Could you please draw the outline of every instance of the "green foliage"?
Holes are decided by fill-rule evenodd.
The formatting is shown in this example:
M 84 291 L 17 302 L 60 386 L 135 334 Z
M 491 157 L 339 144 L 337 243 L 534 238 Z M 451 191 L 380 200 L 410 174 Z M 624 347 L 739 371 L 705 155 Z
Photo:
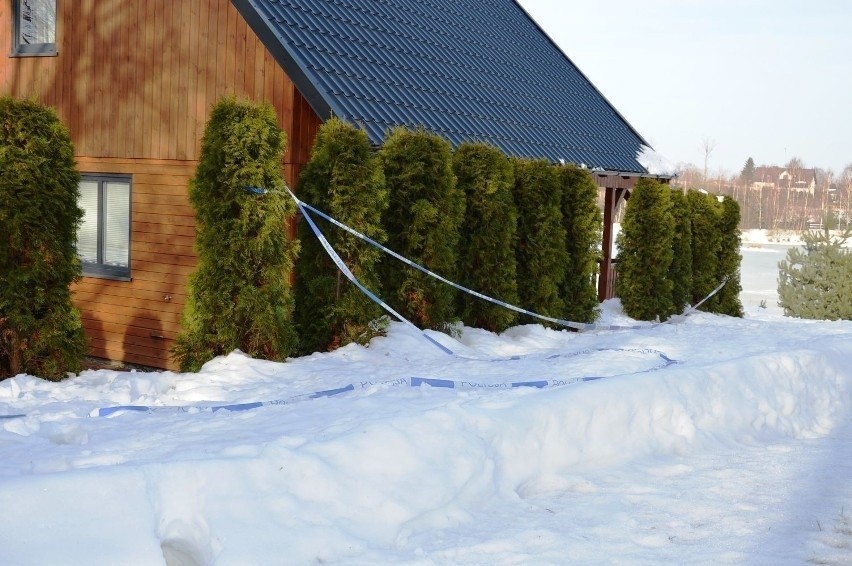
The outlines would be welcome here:
M 752 158 L 750 156 L 746 162 L 740 174 L 740 179 L 745 183 L 749 184 L 753 182 L 755 173 L 755 164 Z
M 398 127 L 388 135 L 379 153 L 383 165 L 390 202 L 383 221 L 388 237 L 388 244 L 391 249 L 451 280 L 456 278 L 459 231 L 464 215 L 465 205 L 463 192 L 457 188 L 452 168 L 452 153 L 450 144 L 440 137 L 422 130 L 413 131 Z M 418 326 L 442 330 L 457 319 L 454 306 L 455 292 L 452 288 L 416 270 L 407 267 L 392 258 L 384 258 L 381 268 L 384 282 L 390 292 L 388 302 L 399 312 Z
M 563 317 L 565 306 L 559 291 L 564 280 L 568 258 L 565 248 L 566 236 L 561 210 L 562 202 L 561 185 L 557 169 L 544 160 L 513 159 L 515 178 L 514 197 L 518 214 L 518 235 L 516 252 L 518 277 L 518 292 L 521 306 L 531 311 L 550 316 Z
M 836 236 L 832 236 L 827 227 L 821 232 L 808 232 L 803 235 L 805 245 L 804 250 L 797 247 L 789 248 L 786 259 L 779 262 L 779 282 L 778 286 L 779 304 L 784 310 L 785 315 L 809 319 L 852 320 L 852 253 L 844 247 L 852 233 L 848 230 Z
M 322 124 L 315 141 L 310 160 L 302 170 L 297 188 L 300 198 L 347 225 L 379 242 L 384 242 L 385 235 L 381 225 L 381 216 L 389 204 L 380 160 L 371 148 L 367 134 L 335 117 Z M 302 247 L 296 264 L 295 317 L 302 354 L 332 349 L 354 342 L 366 344 L 375 334 L 369 323 L 382 315 L 381 308 L 369 299 L 339 271 L 305 220 L 299 224 L 298 234 Z M 353 274 L 369 289 L 380 292 L 377 265 L 382 252 L 338 228 L 334 227 L 323 231 L 330 244 Z
M 675 223 L 675 229 L 672 244 L 673 256 L 669 275 L 673 283 L 672 298 L 675 313 L 681 313 L 691 303 L 693 278 L 692 267 L 692 240 L 691 217 L 686 196 L 679 190 L 671 191 L 670 196 Z
M 218 102 L 213 109 L 203 137 L 198 167 L 190 185 L 189 195 L 196 212 L 196 247 L 199 264 L 190 279 L 181 332 L 172 350 L 183 371 L 197 370 L 209 358 L 239 349 L 251 356 L 282 361 L 293 351 L 296 336 L 291 322 L 293 303 L 289 280 L 299 245 L 287 236 L 287 219 L 295 213 L 295 205 L 285 192 L 281 169 L 286 137 L 277 124 L 275 112 L 268 104 L 258 105 L 229 98 Z M 245 187 L 261 187 L 272 191 L 260 196 L 246 192 Z
M 670 274 L 673 257 L 673 246 L 675 226 L 675 217 L 672 211 L 671 188 L 657 181 L 650 179 L 640 179 L 628 200 L 620 232 L 617 239 L 619 254 L 617 290 L 625 313 L 636 319 L 645 320 L 666 319 L 677 311 L 672 299 L 674 287 Z
M 721 281 L 719 277 L 719 259 L 722 242 L 722 235 L 720 222 L 721 208 L 715 196 L 690 189 L 687 195 L 687 200 L 691 217 L 693 269 L 692 304 L 699 302 L 712 292 Z M 717 294 L 705 302 L 699 309 L 709 312 L 717 312 L 719 299 Z
M 81 266 L 75 250 L 77 228 L 83 214 L 78 205 L 80 175 L 76 168 L 73 145 L 68 131 L 54 111 L 33 101 L 2 97 L 0 101 L 0 243 L 0 379 L 23 372 L 52 380 L 62 379 L 66 373 L 79 371 L 85 351 L 85 339 L 79 313 L 72 305 L 70 285 L 81 277 Z
M 489 145 L 466 143 L 459 146 L 454 156 L 454 167 L 459 189 L 464 192 L 467 205 L 465 218 L 461 228 L 461 238 L 459 252 L 460 264 L 466 267 L 460 274 L 460 282 L 466 286 L 489 296 L 514 304 L 518 302 L 515 248 L 517 214 L 512 194 L 514 179 L 511 162 L 497 149 Z M 514 324 L 517 318 L 514 312 L 466 294 L 462 298 L 462 320 L 466 325 L 499 332 Z
M 724 280 L 728 280 L 717 296 L 716 307 L 713 312 L 739 317 L 743 316 L 743 308 L 739 296 L 742 290 L 740 279 L 740 266 L 742 257 L 740 253 L 741 241 L 739 226 L 740 220 L 740 208 L 737 201 L 726 195 L 721 204 L 721 209 L 719 215 L 719 228 L 721 235 L 717 274 L 716 273 L 717 285 Z
M 602 214 L 597 204 L 598 196 L 598 188 L 589 172 L 573 165 L 558 168 L 561 185 L 562 200 L 561 209 L 566 236 L 565 247 L 567 255 L 565 279 L 560 286 L 559 294 L 565 305 L 563 317 L 569 320 L 580 322 L 592 322 L 598 317 L 599 307 L 595 282 L 598 269 L 602 231 Z

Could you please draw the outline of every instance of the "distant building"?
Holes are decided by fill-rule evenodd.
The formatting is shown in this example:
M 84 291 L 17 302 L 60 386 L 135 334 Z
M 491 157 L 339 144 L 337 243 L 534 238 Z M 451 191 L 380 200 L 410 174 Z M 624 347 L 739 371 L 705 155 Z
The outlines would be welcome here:
M 751 187 L 753 190 L 766 189 L 788 189 L 813 195 L 816 187 L 816 169 L 794 168 L 790 168 L 771 166 L 762 166 L 755 168 Z

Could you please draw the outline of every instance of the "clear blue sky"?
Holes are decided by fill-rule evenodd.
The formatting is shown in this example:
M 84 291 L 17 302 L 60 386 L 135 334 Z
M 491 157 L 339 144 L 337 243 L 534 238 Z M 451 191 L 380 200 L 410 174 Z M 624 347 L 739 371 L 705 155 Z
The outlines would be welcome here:
M 662 155 L 674 163 L 689 162 L 704 167 L 704 139 L 716 142 L 708 163 L 710 171 L 725 170 L 738 173 L 750 155 L 758 165 L 783 165 L 791 157 L 800 157 L 806 166 L 828 168 L 838 173 L 852 161 L 852 0 L 599 0 L 517 0 L 632 125 Z

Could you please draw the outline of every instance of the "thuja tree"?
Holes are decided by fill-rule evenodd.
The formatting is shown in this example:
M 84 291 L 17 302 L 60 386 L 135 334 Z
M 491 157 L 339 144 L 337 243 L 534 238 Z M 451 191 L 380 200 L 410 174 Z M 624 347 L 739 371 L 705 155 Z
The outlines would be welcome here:
M 675 313 L 681 313 L 692 302 L 692 236 L 690 211 L 685 194 L 678 190 L 672 190 L 670 196 L 675 225 L 672 247 L 673 256 L 669 275 L 672 281 L 672 300 Z
M 852 254 L 844 245 L 852 235 L 849 230 L 833 237 L 827 226 L 822 232 L 807 232 L 803 235 L 804 249 L 797 247 L 790 248 L 785 259 L 779 262 L 779 277 L 778 284 L 779 304 L 784 310 L 785 315 L 809 319 L 852 320 Z
M 740 267 L 742 257 L 740 253 L 741 239 L 739 226 L 740 220 L 740 207 L 737 201 L 726 195 L 721 204 L 719 215 L 720 245 L 716 277 L 717 285 L 726 280 L 725 284 L 718 293 L 718 299 L 714 312 L 739 317 L 743 317 L 743 308 L 740 299 L 740 294 L 742 290 L 740 278 Z
M 380 161 L 371 147 L 366 133 L 339 119 L 333 117 L 322 125 L 315 140 L 310 160 L 302 170 L 297 187 L 300 198 L 345 224 L 379 242 L 386 240 L 380 218 L 389 204 Z M 368 298 L 343 275 L 328 255 L 304 219 L 299 225 L 298 234 L 302 247 L 296 264 L 295 317 L 301 353 L 333 349 L 352 342 L 365 343 L 376 334 L 370 323 L 382 315 L 381 308 Z M 375 292 L 380 292 L 377 265 L 381 251 L 340 229 L 333 227 L 324 231 L 326 237 L 343 262 L 360 282 Z
M 79 313 L 72 305 L 70 285 L 80 278 L 81 268 L 75 251 L 76 233 L 82 214 L 77 202 L 80 176 L 75 165 L 73 145 L 68 131 L 54 111 L 33 101 L 2 97 L 0 101 L 0 243 L 0 379 L 23 372 L 58 381 L 68 372 L 78 371 L 85 352 L 85 340 Z
M 451 280 L 455 278 L 457 273 L 459 230 L 464 214 L 464 195 L 457 186 L 452 167 L 452 152 L 449 143 L 440 137 L 422 130 L 413 131 L 398 127 L 388 135 L 379 153 L 383 166 L 389 198 L 389 205 L 383 220 L 390 248 L 408 258 Z M 455 293 L 453 288 L 391 258 L 383 258 L 381 270 L 389 301 L 398 312 L 419 326 L 443 330 L 458 318 L 455 311 Z
M 514 159 L 513 163 L 515 176 L 514 197 L 518 213 L 518 233 L 516 253 L 518 272 L 518 289 L 520 304 L 526 309 L 548 316 L 563 317 L 565 305 L 560 296 L 560 287 L 564 280 L 568 258 L 565 248 L 566 235 L 561 212 L 562 200 L 559 172 L 545 160 Z
M 487 295 L 515 305 L 518 301 L 515 247 L 517 216 L 513 196 L 514 177 L 511 162 L 495 147 L 483 144 L 464 143 L 459 146 L 454 155 L 454 168 L 459 189 L 465 193 L 466 211 L 462 226 L 459 252 L 460 264 L 466 267 L 459 272 L 459 281 L 466 286 Z M 466 294 L 462 298 L 461 318 L 466 325 L 498 332 L 506 329 L 516 321 L 515 313 L 505 308 Z
M 292 323 L 293 300 L 289 282 L 298 244 L 287 236 L 287 219 L 295 213 L 295 206 L 284 190 L 281 162 L 287 139 L 277 124 L 275 112 L 269 104 L 259 105 L 229 98 L 221 101 L 214 107 L 204 133 L 196 174 L 190 182 L 189 195 L 195 210 L 197 267 L 190 279 L 181 332 L 173 348 L 173 353 L 183 371 L 195 371 L 210 358 L 238 349 L 252 356 L 273 360 L 282 360 L 293 351 L 296 338 Z M 269 191 L 261 195 L 246 191 L 251 186 Z
M 650 179 L 641 179 L 637 183 L 627 204 L 617 241 L 619 252 L 617 291 L 625 312 L 634 319 L 645 320 L 666 319 L 676 312 L 672 298 L 673 284 L 670 273 L 673 256 L 672 246 L 674 238 L 675 218 L 672 212 L 671 188 L 657 181 Z
M 597 318 L 599 307 L 595 282 L 600 256 L 602 221 L 602 214 L 597 204 L 598 196 L 598 188 L 589 172 L 573 165 L 558 167 L 562 197 L 561 210 L 566 237 L 564 246 L 567 253 L 565 279 L 561 284 L 559 294 L 565 305 L 563 313 L 564 318 L 580 322 L 592 322 Z
M 690 213 L 692 236 L 692 266 L 693 280 L 690 303 L 694 304 L 702 300 L 713 291 L 720 282 L 719 277 L 719 259 L 722 241 L 722 236 L 720 223 L 721 207 L 714 196 L 691 189 L 686 195 Z M 718 294 L 701 305 L 700 309 L 709 312 L 715 312 L 718 307 Z

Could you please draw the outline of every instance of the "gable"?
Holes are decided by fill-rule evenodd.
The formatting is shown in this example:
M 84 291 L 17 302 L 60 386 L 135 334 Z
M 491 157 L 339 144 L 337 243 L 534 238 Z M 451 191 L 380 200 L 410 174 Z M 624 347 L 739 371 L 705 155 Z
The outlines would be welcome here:
M 425 127 L 456 145 L 464 141 L 487 141 L 510 155 L 571 162 L 605 170 L 646 173 L 635 157 L 646 143 L 514 0 L 242 0 L 231 0 L 321 118 L 337 116 L 362 126 L 377 146 L 393 126 Z

